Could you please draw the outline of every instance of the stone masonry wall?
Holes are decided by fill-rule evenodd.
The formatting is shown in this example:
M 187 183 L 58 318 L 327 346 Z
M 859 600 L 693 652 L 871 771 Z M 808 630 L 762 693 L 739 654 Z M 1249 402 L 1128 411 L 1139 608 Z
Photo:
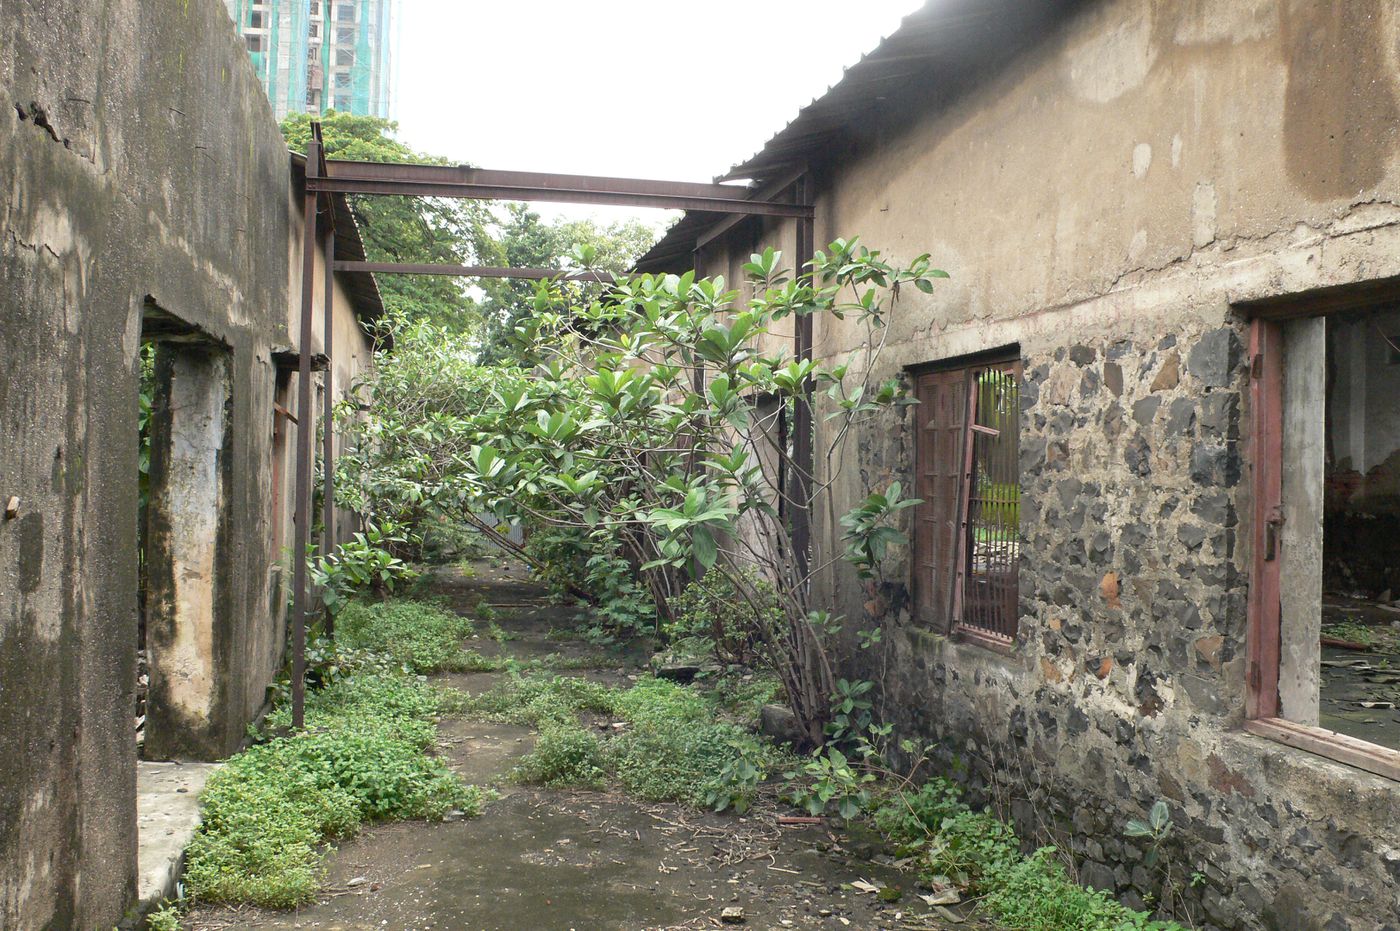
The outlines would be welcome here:
M 1137 904 L 1162 893 L 1163 872 L 1145 866 L 1141 844 L 1123 838 L 1123 824 L 1166 799 L 1176 828 L 1168 856 L 1179 913 L 1199 928 L 1395 931 L 1400 925 L 1400 784 L 1241 731 L 1247 693 L 1244 672 L 1251 506 L 1244 302 L 1400 277 L 1400 147 L 1392 130 L 1377 130 L 1400 102 L 1400 17 L 1390 3 L 1086 2 L 1007 65 L 907 81 L 827 145 L 817 176 L 817 243 L 855 235 L 899 261 L 927 251 L 952 276 L 929 297 L 905 294 L 890 325 L 878 380 L 916 366 L 1015 344 L 1023 357 L 1021 631 L 1010 656 L 941 635 L 910 620 L 907 565 L 895 557 L 875 584 L 838 569 L 820 579 L 821 605 L 846 616 L 850 627 L 884 627 L 877 650 L 850 649 L 846 671 L 879 682 L 879 710 L 902 733 L 936 739 L 946 768 L 1013 817 L 1024 835 L 1071 849 L 1081 878 Z M 836 484 L 836 514 L 894 478 L 911 485 L 914 410 L 869 425 L 851 449 Z M 856 346 L 857 328 L 835 322 L 817 329 L 816 354 L 834 362 Z M 999 47 L 1012 40 L 1011 12 L 983 23 L 963 44 Z M 816 547 L 829 554 L 840 546 L 839 528 L 815 528 Z
M 974 797 L 1014 819 L 1024 838 L 1072 850 L 1081 881 L 1113 891 L 1132 906 L 1170 900 L 1176 913 L 1198 928 L 1395 929 L 1400 854 L 1388 829 L 1400 816 L 1395 784 L 1238 733 L 1244 707 L 1243 651 L 1247 597 L 1240 540 L 1242 390 L 1246 383 L 1240 330 L 1226 325 L 1139 342 L 1105 337 L 1025 354 L 1022 429 L 1021 636 L 1009 657 L 922 628 L 910 618 L 904 568 L 896 558 L 881 581 L 833 595 L 857 626 L 881 625 L 887 633 L 881 648 L 850 651 L 850 672 L 880 681 L 879 712 L 901 732 L 935 739 L 942 770 L 968 783 Z M 911 478 L 914 408 L 867 428 L 857 444 L 863 482 Z M 1122 836 L 1127 819 L 1142 818 L 1157 798 L 1169 802 L 1176 833 L 1159 868 L 1144 865 L 1144 844 Z

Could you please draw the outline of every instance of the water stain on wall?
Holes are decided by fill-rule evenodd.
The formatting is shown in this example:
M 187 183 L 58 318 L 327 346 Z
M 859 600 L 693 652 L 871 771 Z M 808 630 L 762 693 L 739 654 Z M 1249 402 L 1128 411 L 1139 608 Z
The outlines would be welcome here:
M 1282 18 L 1284 46 L 1289 75 L 1285 103 L 1284 138 L 1286 165 L 1291 180 L 1311 197 L 1320 200 L 1353 196 L 1382 182 L 1395 143 L 1400 110 L 1392 83 L 1374 78 L 1389 71 L 1384 44 L 1386 14 L 1381 0 L 1305 0 L 1286 5 Z

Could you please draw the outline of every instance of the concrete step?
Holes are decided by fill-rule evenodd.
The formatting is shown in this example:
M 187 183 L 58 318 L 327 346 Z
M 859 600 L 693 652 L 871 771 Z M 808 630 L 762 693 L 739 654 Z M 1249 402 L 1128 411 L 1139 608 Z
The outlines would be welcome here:
M 191 762 L 183 763 L 138 761 L 138 909 L 143 914 L 153 910 L 165 899 L 174 898 L 183 863 L 185 849 L 191 841 L 200 822 L 199 795 L 211 774 L 223 764 Z

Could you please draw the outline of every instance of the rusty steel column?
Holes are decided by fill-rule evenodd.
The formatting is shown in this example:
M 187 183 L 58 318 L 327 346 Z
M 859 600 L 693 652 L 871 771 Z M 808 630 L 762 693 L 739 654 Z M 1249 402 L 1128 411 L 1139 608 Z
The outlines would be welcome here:
M 335 460 L 333 446 L 334 376 L 333 331 L 335 227 L 331 223 L 325 238 L 323 257 L 324 270 L 323 351 L 327 361 L 324 375 L 323 420 L 323 540 L 321 554 L 323 558 L 333 553 L 336 543 L 334 496 L 334 476 Z M 324 628 L 327 638 L 334 638 L 334 617 L 328 608 L 324 615 Z
M 706 384 L 706 379 L 704 363 L 697 355 L 694 360 L 695 367 L 692 374 L 692 388 L 696 395 L 703 397 L 705 392 Z M 705 275 L 702 251 L 697 247 L 692 254 L 694 276 L 697 281 Z
M 305 627 L 309 595 L 307 589 L 307 552 L 310 540 L 311 459 L 315 426 L 315 413 L 312 408 L 311 376 L 314 284 L 317 242 L 318 196 L 309 186 L 304 199 L 302 294 L 298 343 L 298 423 L 296 457 L 295 540 L 293 550 L 293 580 L 292 635 L 293 647 L 292 690 L 292 722 L 295 730 L 304 727 Z M 307 150 L 306 174 L 308 181 L 319 168 L 320 144 L 314 133 Z
M 702 402 L 706 391 L 706 374 L 703 360 L 697 355 L 693 358 L 694 368 L 692 374 L 692 391 Z M 690 452 L 689 472 L 698 479 L 700 471 L 704 468 L 704 449 L 698 428 Z M 699 248 L 693 252 L 693 271 L 697 282 L 703 275 L 703 257 Z M 692 578 L 698 580 L 704 576 L 706 569 L 699 559 L 693 557 L 690 562 L 690 570 Z M 701 428 L 707 425 L 702 421 Z
M 795 466 L 792 477 L 791 499 L 794 506 L 792 518 L 792 545 L 801 575 L 805 578 L 809 570 L 811 553 L 811 491 L 815 461 L 813 436 L 812 383 L 809 378 L 804 384 L 802 394 L 794 403 L 793 442 L 793 455 Z M 800 216 L 797 220 L 796 251 L 796 273 L 801 274 L 814 253 L 814 219 Z M 811 360 L 813 356 L 813 319 L 811 314 L 796 315 L 794 329 L 795 355 L 798 360 Z M 800 205 L 809 205 L 811 201 L 811 176 L 805 173 L 795 182 L 794 189 L 796 202 Z

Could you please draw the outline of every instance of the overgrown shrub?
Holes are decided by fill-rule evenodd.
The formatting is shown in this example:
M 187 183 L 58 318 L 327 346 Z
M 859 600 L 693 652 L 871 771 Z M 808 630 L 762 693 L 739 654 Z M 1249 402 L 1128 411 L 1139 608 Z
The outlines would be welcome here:
M 469 524 L 446 515 L 436 514 L 427 518 L 415 529 L 420 540 L 419 555 L 421 561 L 430 565 L 443 565 L 462 560 L 468 560 L 482 557 L 489 549 L 480 532 Z
M 611 533 L 542 526 L 533 529 L 526 543 L 526 552 L 557 596 L 575 593 L 586 596 L 592 604 L 589 638 L 596 640 L 623 639 L 656 632 L 658 613 L 653 597 L 638 583 L 636 572 L 621 552 L 617 539 Z
M 417 578 L 420 574 L 394 553 L 394 548 L 406 545 L 408 538 L 393 525 L 387 524 L 381 527 L 369 522 L 364 531 L 355 533 L 351 540 L 339 544 L 330 555 L 311 561 L 310 572 L 313 584 L 320 590 L 322 603 L 333 614 L 338 614 L 351 597 L 368 594 L 379 596 L 394 593 Z
M 748 664 L 754 661 L 754 631 L 779 628 L 783 617 L 776 590 L 751 569 L 739 570 L 744 585 L 738 586 L 722 573 L 708 573 L 687 585 L 670 605 L 674 620 L 667 626 L 666 633 L 672 642 L 689 638 L 705 642 L 721 662 Z

